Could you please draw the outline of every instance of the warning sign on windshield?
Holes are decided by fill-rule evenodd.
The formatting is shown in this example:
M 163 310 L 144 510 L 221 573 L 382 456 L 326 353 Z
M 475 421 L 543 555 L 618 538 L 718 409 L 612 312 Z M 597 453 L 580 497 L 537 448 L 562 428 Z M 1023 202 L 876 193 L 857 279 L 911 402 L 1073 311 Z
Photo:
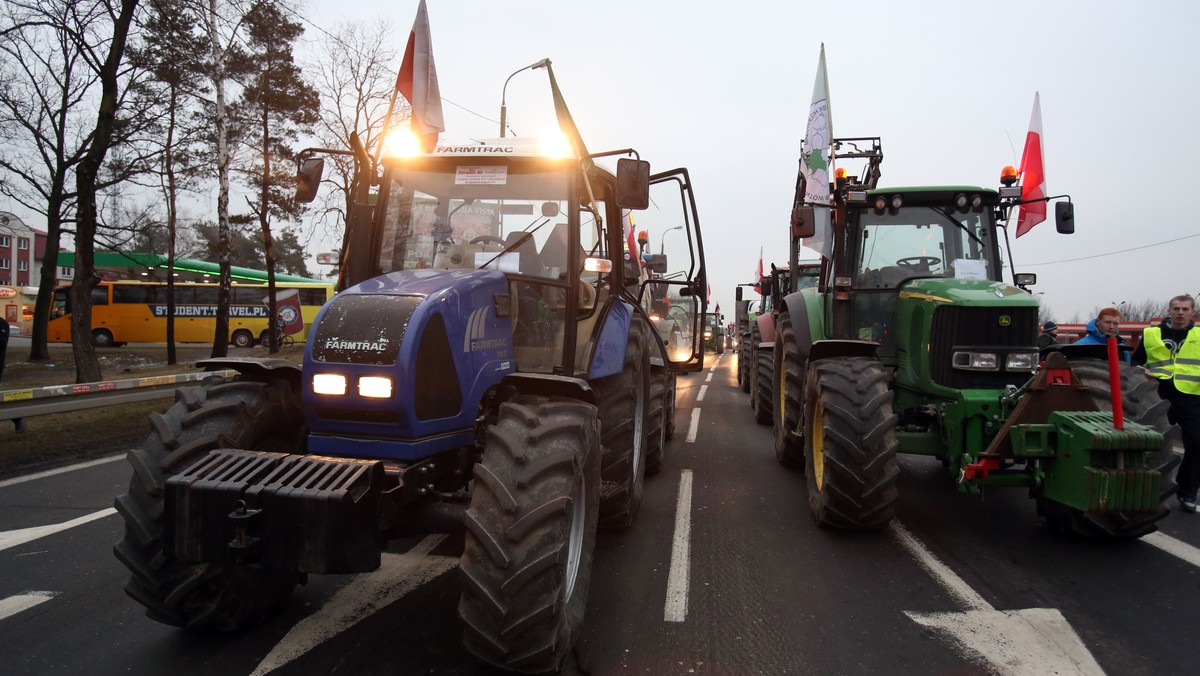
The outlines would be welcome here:
M 507 166 L 458 166 L 455 178 L 455 185 L 505 185 L 507 181 Z

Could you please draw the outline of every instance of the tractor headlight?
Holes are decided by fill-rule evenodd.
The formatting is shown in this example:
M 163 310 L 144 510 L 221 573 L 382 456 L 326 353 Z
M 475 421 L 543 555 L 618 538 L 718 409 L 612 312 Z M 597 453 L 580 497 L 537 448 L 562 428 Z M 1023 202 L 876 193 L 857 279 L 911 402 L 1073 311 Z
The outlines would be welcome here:
M 358 379 L 358 392 L 359 396 L 371 398 L 390 398 L 392 395 L 392 379 L 387 377 L 373 376 L 365 376 Z
M 996 353 L 961 351 L 955 351 L 952 357 L 952 364 L 954 368 L 969 370 L 984 371 L 998 371 L 998 361 Z
M 313 376 L 312 383 L 314 393 L 325 395 L 342 396 L 346 394 L 347 390 L 347 380 L 346 375 L 325 373 L 318 373 Z
M 1035 370 L 1038 360 L 1038 353 L 1026 352 L 1024 353 L 1012 353 L 1007 356 L 1005 362 L 1005 369 L 1009 371 L 1031 371 Z
M 706 339 L 710 339 L 713 335 L 711 330 L 705 330 L 704 333 L 704 338 Z

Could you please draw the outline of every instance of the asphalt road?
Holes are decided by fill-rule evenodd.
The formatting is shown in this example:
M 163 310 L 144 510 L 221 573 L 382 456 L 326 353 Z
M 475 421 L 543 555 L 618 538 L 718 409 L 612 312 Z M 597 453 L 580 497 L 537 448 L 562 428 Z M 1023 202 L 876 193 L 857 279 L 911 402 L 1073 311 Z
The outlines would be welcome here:
M 628 531 L 602 533 L 598 540 L 585 632 L 566 672 L 593 674 L 900 674 L 1051 673 L 1163 674 L 1192 670 L 1191 628 L 1200 623 L 1200 515 L 1172 514 L 1156 535 L 1130 543 L 1095 543 L 1057 537 L 1037 522 L 1032 501 L 1019 489 L 992 490 L 982 498 L 957 495 L 935 459 L 902 458 L 900 514 L 891 529 L 872 533 L 829 532 L 816 528 L 806 508 L 804 477 L 775 463 L 769 428 L 754 424 L 747 397 L 735 384 L 735 357 L 727 351 L 714 368 L 679 379 L 677 430 L 661 474 L 648 479 L 639 521 Z M 153 622 L 122 592 L 127 573 L 110 552 L 124 525 L 111 510 L 113 497 L 124 491 L 130 472 L 120 457 L 51 474 L 0 481 L 0 670 L 6 674 L 441 674 L 490 674 L 461 650 L 456 613 L 460 584 L 454 569 L 462 538 L 433 536 L 393 542 L 380 571 L 364 575 L 313 576 L 267 624 L 240 635 L 196 634 Z

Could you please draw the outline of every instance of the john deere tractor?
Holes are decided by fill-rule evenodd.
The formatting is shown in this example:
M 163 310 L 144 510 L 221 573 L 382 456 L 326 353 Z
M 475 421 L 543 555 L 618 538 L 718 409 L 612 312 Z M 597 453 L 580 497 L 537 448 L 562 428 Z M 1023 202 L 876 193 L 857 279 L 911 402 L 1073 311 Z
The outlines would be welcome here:
M 362 190 L 354 196 L 340 258 L 340 291 L 321 309 L 309 334 L 302 366 L 271 359 L 213 359 L 203 366 L 237 370 L 240 376 L 181 391 L 169 412 L 151 417 L 152 433 L 143 447 L 130 453 L 133 481 L 115 503 L 127 526 L 114 552 L 132 573 L 126 588 L 154 620 L 191 628 L 239 629 L 263 619 L 309 574 L 374 571 L 390 537 L 465 531 L 460 609 L 466 648 L 485 663 L 512 670 L 538 673 L 558 670 L 582 631 L 597 526 L 624 527 L 633 524 L 642 500 L 644 475 L 661 465 L 675 399 L 675 373 L 702 369 L 699 320 L 681 328 L 669 354 L 648 317 L 647 279 L 624 232 L 629 209 L 646 208 L 653 192 L 658 208 L 642 227 L 685 228 L 671 257 L 685 265 L 654 284 L 695 319 L 706 311 L 703 250 L 688 173 L 684 168 L 653 175 L 632 150 L 567 157 L 529 139 L 500 138 L 383 159 L 378 168 L 359 143 L 352 152 Z M 315 150 L 301 155 L 299 198 L 312 200 L 324 162 Z M 610 155 L 621 155 L 614 174 L 599 165 Z
M 1029 490 L 1042 516 L 1057 530 L 1087 536 L 1129 538 L 1151 533 L 1167 511 L 1162 501 L 1171 493 L 1177 459 L 1170 444 L 1175 435 L 1153 383 L 1119 359 L 1107 360 L 1104 347 L 1067 347 L 1039 355 L 1036 297 L 1025 290 L 1035 276 L 1015 273 L 1010 284 L 1002 278 L 1008 254 L 1005 220 L 1021 198 L 1016 172 L 1007 167 L 999 191 L 971 186 L 876 188 L 882 154 L 879 138 L 834 140 L 837 157 L 856 155 L 866 162 L 861 176 L 841 175 L 831 187 L 831 250 L 818 287 L 798 290 L 782 298 L 774 346 L 775 442 L 778 461 L 800 467 L 807 475 L 809 507 L 819 525 L 844 528 L 880 527 L 893 517 L 897 498 L 898 452 L 941 458 L 962 492 L 976 494 L 990 487 L 1015 486 Z M 791 219 L 793 261 L 804 238 L 814 235 L 818 207 L 804 204 L 802 172 Z M 1069 200 L 1054 205 L 1058 233 L 1073 233 L 1073 208 Z M 1110 368 L 1121 395 L 1110 388 Z

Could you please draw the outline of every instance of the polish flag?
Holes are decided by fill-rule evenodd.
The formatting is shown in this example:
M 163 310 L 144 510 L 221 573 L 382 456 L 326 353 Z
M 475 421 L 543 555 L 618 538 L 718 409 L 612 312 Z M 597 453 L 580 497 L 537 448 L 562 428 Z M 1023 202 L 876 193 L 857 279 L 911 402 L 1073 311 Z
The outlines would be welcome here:
M 1018 238 L 1046 219 L 1047 203 L 1044 199 L 1047 193 L 1044 171 L 1044 159 L 1042 139 L 1042 127 L 1040 109 L 1040 94 L 1036 93 L 1028 132 L 1020 165 L 1021 201 L 1042 200 L 1020 205 L 1016 234 Z
M 420 0 L 416 18 L 412 28 L 396 83 L 396 90 L 406 97 L 411 106 L 412 114 L 410 125 L 412 132 L 426 152 L 431 152 L 436 144 L 438 133 L 445 130 L 439 89 L 432 49 L 430 30 L 425 1 Z
M 758 264 L 754 288 L 755 292 L 761 294 L 761 289 L 760 282 L 764 274 L 763 259 L 763 251 L 760 246 L 760 258 Z

